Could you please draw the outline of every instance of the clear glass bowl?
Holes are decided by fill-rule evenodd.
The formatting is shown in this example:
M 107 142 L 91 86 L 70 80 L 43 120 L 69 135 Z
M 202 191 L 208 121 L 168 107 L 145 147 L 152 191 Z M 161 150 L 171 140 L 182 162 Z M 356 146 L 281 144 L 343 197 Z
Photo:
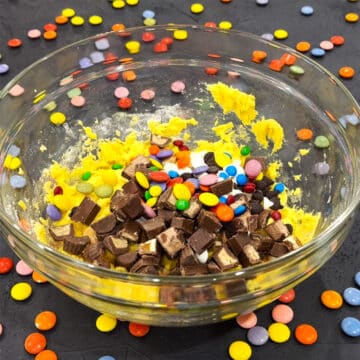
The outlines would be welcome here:
M 171 25 L 148 28 L 132 28 L 122 32 L 101 34 L 67 46 L 38 61 L 15 77 L 0 93 L 0 161 L 2 173 L 1 190 L 1 232 L 15 253 L 35 269 L 43 274 L 57 287 L 76 300 L 100 312 L 111 314 L 120 319 L 165 326 L 189 326 L 221 321 L 255 309 L 273 301 L 285 291 L 307 278 L 323 265 L 336 251 L 345 239 L 351 227 L 354 213 L 360 198 L 359 189 L 359 106 L 348 91 L 335 76 L 310 59 L 276 42 L 271 42 L 247 33 L 183 25 Z M 302 187 L 303 193 L 299 206 L 309 211 L 321 212 L 322 219 L 314 239 L 299 249 L 266 263 L 223 273 L 200 276 L 154 276 L 119 272 L 87 263 L 59 251 L 37 240 L 34 230 L 19 225 L 26 220 L 29 224 L 43 214 L 35 204 L 40 201 L 42 189 L 39 185 L 42 170 L 61 157 L 68 148 L 84 139 L 76 119 L 81 119 L 83 126 L 93 127 L 99 137 L 112 138 L 118 129 L 123 134 L 135 129 L 141 139 L 149 135 L 144 131 L 147 119 L 154 117 L 166 123 L 171 116 L 195 117 L 200 125 L 191 130 L 191 140 L 216 139 L 211 130 L 215 119 L 221 124 L 232 121 L 236 127 L 240 124 L 233 113 L 224 115 L 219 107 L 210 105 L 210 98 L 204 85 L 219 81 L 256 96 L 256 106 L 259 116 L 276 119 L 284 127 L 286 142 L 276 156 L 283 162 L 282 177 L 289 188 Z M 3 166 L 8 150 L 14 144 L 21 149 L 22 168 L 27 179 L 27 187 L 15 190 L 9 184 L 9 177 L 15 173 Z M 316 149 L 312 143 L 305 144 L 296 140 L 294 131 L 304 127 L 311 128 L 315 134 L 325 135 L 330 141 L 330 147 L 324 150 Z M 280 58 L 284 53 L 296 55 L 296 65 L 305 70 L 303 75 L 293 76 L 286 65 L 279 73 L 268 68 L 269 60 Z M 129 88 L 134 101 L 132 108 L 126 112 L 120 111 L 113 93 L 114 88 L 125 84 Z M 154 52 L 154 44 L 164 37 L 173 37 L 174 29 L 187 30 L 187 40 L 175 40 L 168 52 Z M 69 105 L 68 91 L 84 84 L 83 91 L 87 103 L 82 109 Z M 55 126 L 49 122 L 49 108 L 56 101 L 56 110 L 67 114 L 67 122 L 60 126 Z M 110 81 L 106 75 L 133 69 L 138 77 L 134 82 Z M 315 176 L 312 171 L 314 163 L 325 160 L 331 166 L 327 176 Z M 156 97 L 151 103 L 139 99 L 140 91 L 146 88 L 156 89 Z M 170 92 L 170 83 L 181 79 L 186 85 L 186 91 L 181 95 Z M 260 64 L 252 61 L 253 50 L 265 50 L 268 58 Z M 126 48 L 130 39 L 141 42 L 141 51 L 130 55 Z M 26 90 L 22 96 L 12 97 L 9 92 L 18 83 Z M 144 31 L 151 32 L 157 39 L 151 43 L 141 41 Z M 293 161 L 303 147 L 311 148 L 310 153 L 299 161 Z M 105 38 L 110 46 L 102 51 L 95 47 L 95 42 Z M 219 69 L 218 75 L 210 76 L 203 70 L 208 67 Z M 271 157 L 270 151 L 259 148 L 257 154 Z M 26 198 L 27 210 L 21 209 L 17 203 Z M 88 64 L 79 72 L 79 64 L 85 57 Z M 72 74 L 74 79 L 68 83 L 62 79 Z M 255 148 L 254 139 L 250 137 L 249 144 Z M 159 296 L 166 289 L 167 297 Z M 132 115 L 137 115 L 136 121 L 131 121 Z M 301 174 L 300 179 L 294 180 L 296 174 Z

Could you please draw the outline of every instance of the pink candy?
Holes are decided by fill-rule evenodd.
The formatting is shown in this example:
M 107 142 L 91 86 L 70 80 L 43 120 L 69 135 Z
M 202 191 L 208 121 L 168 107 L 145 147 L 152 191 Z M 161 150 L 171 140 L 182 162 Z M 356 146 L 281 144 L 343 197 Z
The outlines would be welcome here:
M 257 322 L 257 316 L 254 312 L 250 312 L 250 313 L 239 315 L 237 316 L 236 321 L 239 326 L 245 329 L 250 329 L 256 326 Z
M 200 176 L 199 181 L 200 185 L 206 186 L 210 186 L 216 184 L 218 181 L 218 176 L 215 174 L 208 174 Z
M 28 266 L 23 260 L 21 260 L 17 262 L 16 267 L 16 271 L 18 275 L 25 276 L 31 275 L 33 271 L 33 269 Z
M 247 161 L 245 165 L 245 171 L 246 175 L 250 178 L 255 178 L 260 174 L 262 170 L 262 166 L 260 162 L 259 161 L 255 159 L 250 159 L 252 160 Z

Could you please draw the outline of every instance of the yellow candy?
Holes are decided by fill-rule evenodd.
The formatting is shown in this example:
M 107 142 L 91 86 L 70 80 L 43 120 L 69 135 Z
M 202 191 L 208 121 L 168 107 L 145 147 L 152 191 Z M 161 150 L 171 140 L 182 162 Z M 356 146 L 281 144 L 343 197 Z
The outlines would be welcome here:
M 204 6 L 200 3 L 195 3 L 191 5 L 190 9 L 192 13 L 198 14 L 203 12 L 204 10 Z
M 43 108 L 43 109 L 48 111 L 50 112 L 55 110 L 57 106 L 56 102 L 54 101 L 50 101 L 50 102 L 44 105 Z
M 116 318 L 109 315 L 103 314 L 99 316 L 96 321 L 96 327 L 99 331 L 104 332 L 109 332 L 115 329 L 115 328 L 117 324 L 117 320 Z
M 94 15 L 90 16 L 88 20 L 91 25 L 100 25 L 103 21 L 102 17 L 98 15 Z
M 116 173 L 112 170 L 106 170 L 104 169 L 101 173 L 101 177 L 104 183 L 110 185 L 114 187 L 118 183 L 118 179 Z
M 252 354 L 252 350 L 250 346 L 247 342 L 238 340 L 231 343 L 228 350 L 231 359 L 236 360 L 249 360 Z
M 80 26 L 84 24 L 85 22 L 84 18 L 80 16 L 76 16 L 72 17 L 70 21 L 72 25 L 76 26 Z
M 175 30 L 173 33 L 173 35 L 174 39 L 179 40 L 186 40 L 188 38 L 188 34 L 186 30 Z
M 156 204 L 158 200 L 158 197 L 151 197 L 153 198 L 149 198 L 146 202 L 146 205 L 150 207 L 154 207 Z
M 62 15 L 69 18 L 73 17 L 76 13 L 74 9 L 70 8 L 66 8 L 62 10 Z
M 126 4 L 132 6 L 138 5 L 139 1 L 140 0 L 126 0 Z
M 14 170 L 20 167 L 22 162 L 20 158 L 11 156 L 10 154 L 7 154 L 4 163 L 4 167 L 10 169 L 10 170 Z
M 230 165 L 232 161 L 231 157 L 225 153 L 221 151 L 217 151 L 216 153 L 215 151 L 214 158 L 216 163 L 219 167 L 224 168 L 228 165 Z
M 19 301 L 23 301 L 27 299 L 31 296 L 32 292 L 32 288 L 31 285 L 25 282 L 20 282 L 16 284 L 11 288 L 10 294 L 13 299 Z
M 73 204 L 70 200 L 69 198 L 64 195 L 59 194 L 59 195 L 54 196 L 53 204 L 54 202 L 54 204 L 59 210 L 64 211 L 70 210 L 73 206 Z
M 46 97 L 46 93 L 45 90 L 42 91 L 34 97 L 33 104 L 37 104 L 38 103 Z
M 60 112 L 55 112 L 50 115 L 50 120 L 53 124 L 57 125 L 61 125 L 62 124 L 66 121 L 66 115 Z
M 208 192 L 204 192 L 200 194 L 199 199 L 199 200 L 203 205 L 211 207 L 215 206 L 219 203 L 219 199 L 215 194 Z
M 140 48 L 141 48 L 140 42 L 132 40 L 133 41 L 128 41 L 125 45 L 126 50 L 131 54 L 135 54 L 140 52 Z
M 117 9 L 125 7 L 126 4 L 125 1 L 121 0 L 114 0 L 112 3 L 112 7 Z
M 189 189 L 186 185 L 176 183 L 173 187 L 173 195 L 174 195 L 176 199 L 183 200 L 190 200 L 191 198 L 191 193 Z
M 162 194 L 162 190 L 161 186 L 157 185 L 156 185 L 149 187 L 149 192 L 152 197 L 156 197 L 160 196 L 161 192 Z
M 157 22 L 155 18 L 145 18 L 143 22 L 144 25 L 147 26 L 152 26 L 156 25 Z
M 163 168 L 163 167 L 162 163 L 156 160 L 157 159 L 149 158 L 151 164 L 160 170 L 164 169 Z
M 288 36 L 288 32 L 286 30 L 282 29 L 278 29 L 274 31 L 274 37 L 279 40 L 283 40 L 287 38 Z
M 345 20 L 348 22 L 353 23 L 357 22 L 359 19 L 359 15 L 356 13 L 350 12 L 352 13 L 347 13 L 345 16 Z
M 291 333 L 291 332 L 289 328 L 286 324 L 280 323 L 274 323 L 269 326 L 268 330 L 269 338 L 274 342 L 279 343 L 283 343 L 289 340 Z
M 144 173 L 137 171 L 135 174 L 135 176 L 136 180 L 141 187 L 145 189 L 148 189 L 150 185 L 148 179 Z
M 229 21 L 221 21 L 218 25 L 219 28 L 223 30 L 230 30 L 232 27 L 232 23 Z

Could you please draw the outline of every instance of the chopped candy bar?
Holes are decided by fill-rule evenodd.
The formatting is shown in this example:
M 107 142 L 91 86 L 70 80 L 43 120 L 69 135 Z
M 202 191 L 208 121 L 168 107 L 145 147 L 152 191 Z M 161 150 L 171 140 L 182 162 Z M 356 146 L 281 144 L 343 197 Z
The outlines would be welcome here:
M 207 249 L 215 242 L 216 236 L 214 233 L 210 233 L 204 229 L 200 228 L 194 232 L 188 239 L 188 243 L 197 254 L 199 254 L 203 252 L 203 251 Z
M 85 197 L 78 207 L 74 209 L 73 213 L 72 213 L 71 218 L 74 222 L 75 221 L 82 223 L 86 225 L 90 225 L 100 210 L 100 207 L 93 201 L 88 197 Z
M 97 234 L 105 234 L 109 233 L 114 230 L 117 220 L 114 214 L 111 214 L 99 220 L 91 225 L 91 227 L 95 230 Z
M 128 240 L 133 242 L 137 242 L 139 239 L 139 235 L 141 231 L 139 223 L 135 221 L 129 221 L 125 222 L 122 229 L 118 231 L 117 236 L 122 237 Z
M 180 265 L 180 269 L 181 275 L 186 276 L 201 275 L 209 273 L 208 267 L 207 264 L 191 264 L 189 265 Z
M 237 233 L 228 240 L 228 244 L 231 249 L 236 256 L 238 256 L 243 249 L 245 245 L 250 244 L 251 240 L 250 236 L 246 233 Z
M 64 239 L 63 248 L 66 251 L 72 254 L 77 255 L 81 254 L 87 244 L 91 242 L 88 236 L 74 237 L 76 236 L 69 236 Z
M 138 256 L 137 252 L 127 252 L 127 253 L 120 255 L 116 257 L 116 265 L 122 266 L 129 270 L 134 263 L 135 263 L 138 258 Z
M 265 227 L 264 229 L 274 241 L 279 241 L 285 238 L 290 235 L 289 231 L 285 224 L 280 220 L 277 220 L 270 224 Z
M 96 243 L 91 243 L 87 244 L 82 253 L 82 256 L 88 261 L 92 263 L 94 261 L 99 258 L 103 256 L 104 252 L 104 247 L 102 242 L 98 242 Z
M 158 245 L 156 237 L 145 242 L 139 244 L 138 251 L 139 255 L 158 255 L 159 251 L 158 250 Z
M 270 255 L 274 257 L 279 257 L 289 252 L 289 250 L 287 246 L 282 242 L 274 242 L 274 243 L 270 251 Z
M 105 238 L 103 242 L 105 247 L 105 248 L 109 250 L 115 256 L 123 254 L 127 252 L 129 248 L 128 240 L 124 238 L 115 237 L 115 236 L 110 235 L 106 237 Z
M 148 220 L 146 220 L 140 223 L 140 225 L 143 231 L 146 235 L 147 239 L 151 239 L 153 238 L 162 232 L 166 227 L 164 220 L 160 217 L 156 217 Z
M 167 146 L 171 141 L 171 138 L 164 137 L 159 135 L 151 134 L 151 136 L 150 140 L 151 144 L 157 145 L 158 147 L 163 148 Z
M 199 214 L 197 218 L 199 226 L 203 228 L 207 231 L 211 233 L 212 232 L 218 232 L 222 228 L 222 224 L 216 216 L 216 215 L 211 212 L 204 209 L 202 209 Z
M 210 187 L 210 189 L 215 195 L 220 196 L 225 195 L 229 193 L 233 190 L 233 186 L 234 184 L 232 179 L 230 178 L 229 178 L 222 181 L 218 182 Z
M 181 251 L 179 261 L 181 266 L 193 265 L 198 263 L 198 261 L 193 250 L 192 249 L 189 245 L 186 245 Z
M 194 227 L 194 221 L 183 217 L 182 217 L 177 216 L 173 217 L 171 222 L 171 226 L 183 231 L 187 234 L 192 234 Z
M 297 239 L 294 235 L 290 235 L 283 239 L 282 243 L 284 243 L 290 251 L 296 250 L 297 249 L 301 247 L 302 245 L 298 238 Z
M 238 259 L 225 244 L 224 246 L 219 249 L 214 253 L 213 258 L 216 263 L 222 271 L 225 271 L 235 267 L 239 265 L 239 263 Z
M 166 230 L 162 232 L 156 237 L 162 247 L 168 255 L 170 258 L 174 258 L 178 253 L 181 250 L 185 247 L 184 237 L 184 233 L 181 231 L 173 227 L 171 227 Z
M 202 206 L 200 202 L 196 199 L 191 199 L 189 208 L 183 212 L 183 215 L 192 219 L 194 219 L 198 214 L 202 208 Z
M 49 228 L 49 232 L 52 237 L 55 241 L 61 241 L 65 239 L 66 237 L 75 235 L 74 234 L 74 229 L 73 224 L 65 224 L 67 225 L 58 226 L 54 226 Z
M 114 213 L 117 218 L 124 219 L 129 219 L 133 220 L 139 217 L 144 213 L 144 209 L 141 203 L 141 198 L 136 194 L 126 194 L 118 190 L 114 194 L 111 199 L 110 209 Z

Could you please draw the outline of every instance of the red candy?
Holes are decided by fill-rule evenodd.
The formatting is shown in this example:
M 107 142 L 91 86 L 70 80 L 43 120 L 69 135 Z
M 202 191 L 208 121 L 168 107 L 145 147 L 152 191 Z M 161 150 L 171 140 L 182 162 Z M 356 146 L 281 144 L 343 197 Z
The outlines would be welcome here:
M 179 183 L 183 183 L 184 181 L 182 177 L 178 177 L 171 179 L 167 182 L 166 186 L 167 184 L 167 187 L 172 187 L 176 184 Z M 195 194 L 196 196 L 196 193 Z
M 255 191 L 256 185 L 253 183 L 247 182 L 249 183 L 246 183 L 243 187 L 243 191 L 247 193 L 253 193 Z
M 0 274 L 5 274 L 9 272 L 10 272 L 14 265 L 14 264 L 11 258 L 5 257 L 0 257 Z
M 63 190 L 62 187 L 58 186 L 56 186 L 53 191 L 54 195 L 59 195 L 63 194 Z
M 235 202 L 235 197 L 232 195 L 228 195 L 227 199 L 226 200 L 226 204 L 229 205 L 230 205 Z
M 161 171 L 154 171 L 149 174 L 150 181 L 151 180 L 157 182 L 163 183 L 164 182 L 168 182 L 170 179 L 169 175 L 165 172 Z
M 153 48 L 153 51 L 157 53 L 161 53 L 169 51 L 168 50 L 168 46 L 164 43 L 159 42 L 155 44 Z
M 295 298 L 296 294 L 294 289 L 290 289 L 278 298 L 279 301 L 283 303 L 291 303 Z
M 189 151 L 190 150 L 188 146 L 186 145 L 181 145 L 180 147 L 179 145 L 179 150 L 182 151 Z
M 181 140 L 174 140 L 173 143 L 173 145 L 179 147 L 184 145 L 184 142 Z
M 279 211 L 275 210 L 271 212 L 271 218 L 275 221 L 280 220 L 281 218 L 281 213 Z
M 142 37 L 142 41 L 145 42 L 151 42 L 155 40 L 155 36 L 154 32 L 143 32 Z

